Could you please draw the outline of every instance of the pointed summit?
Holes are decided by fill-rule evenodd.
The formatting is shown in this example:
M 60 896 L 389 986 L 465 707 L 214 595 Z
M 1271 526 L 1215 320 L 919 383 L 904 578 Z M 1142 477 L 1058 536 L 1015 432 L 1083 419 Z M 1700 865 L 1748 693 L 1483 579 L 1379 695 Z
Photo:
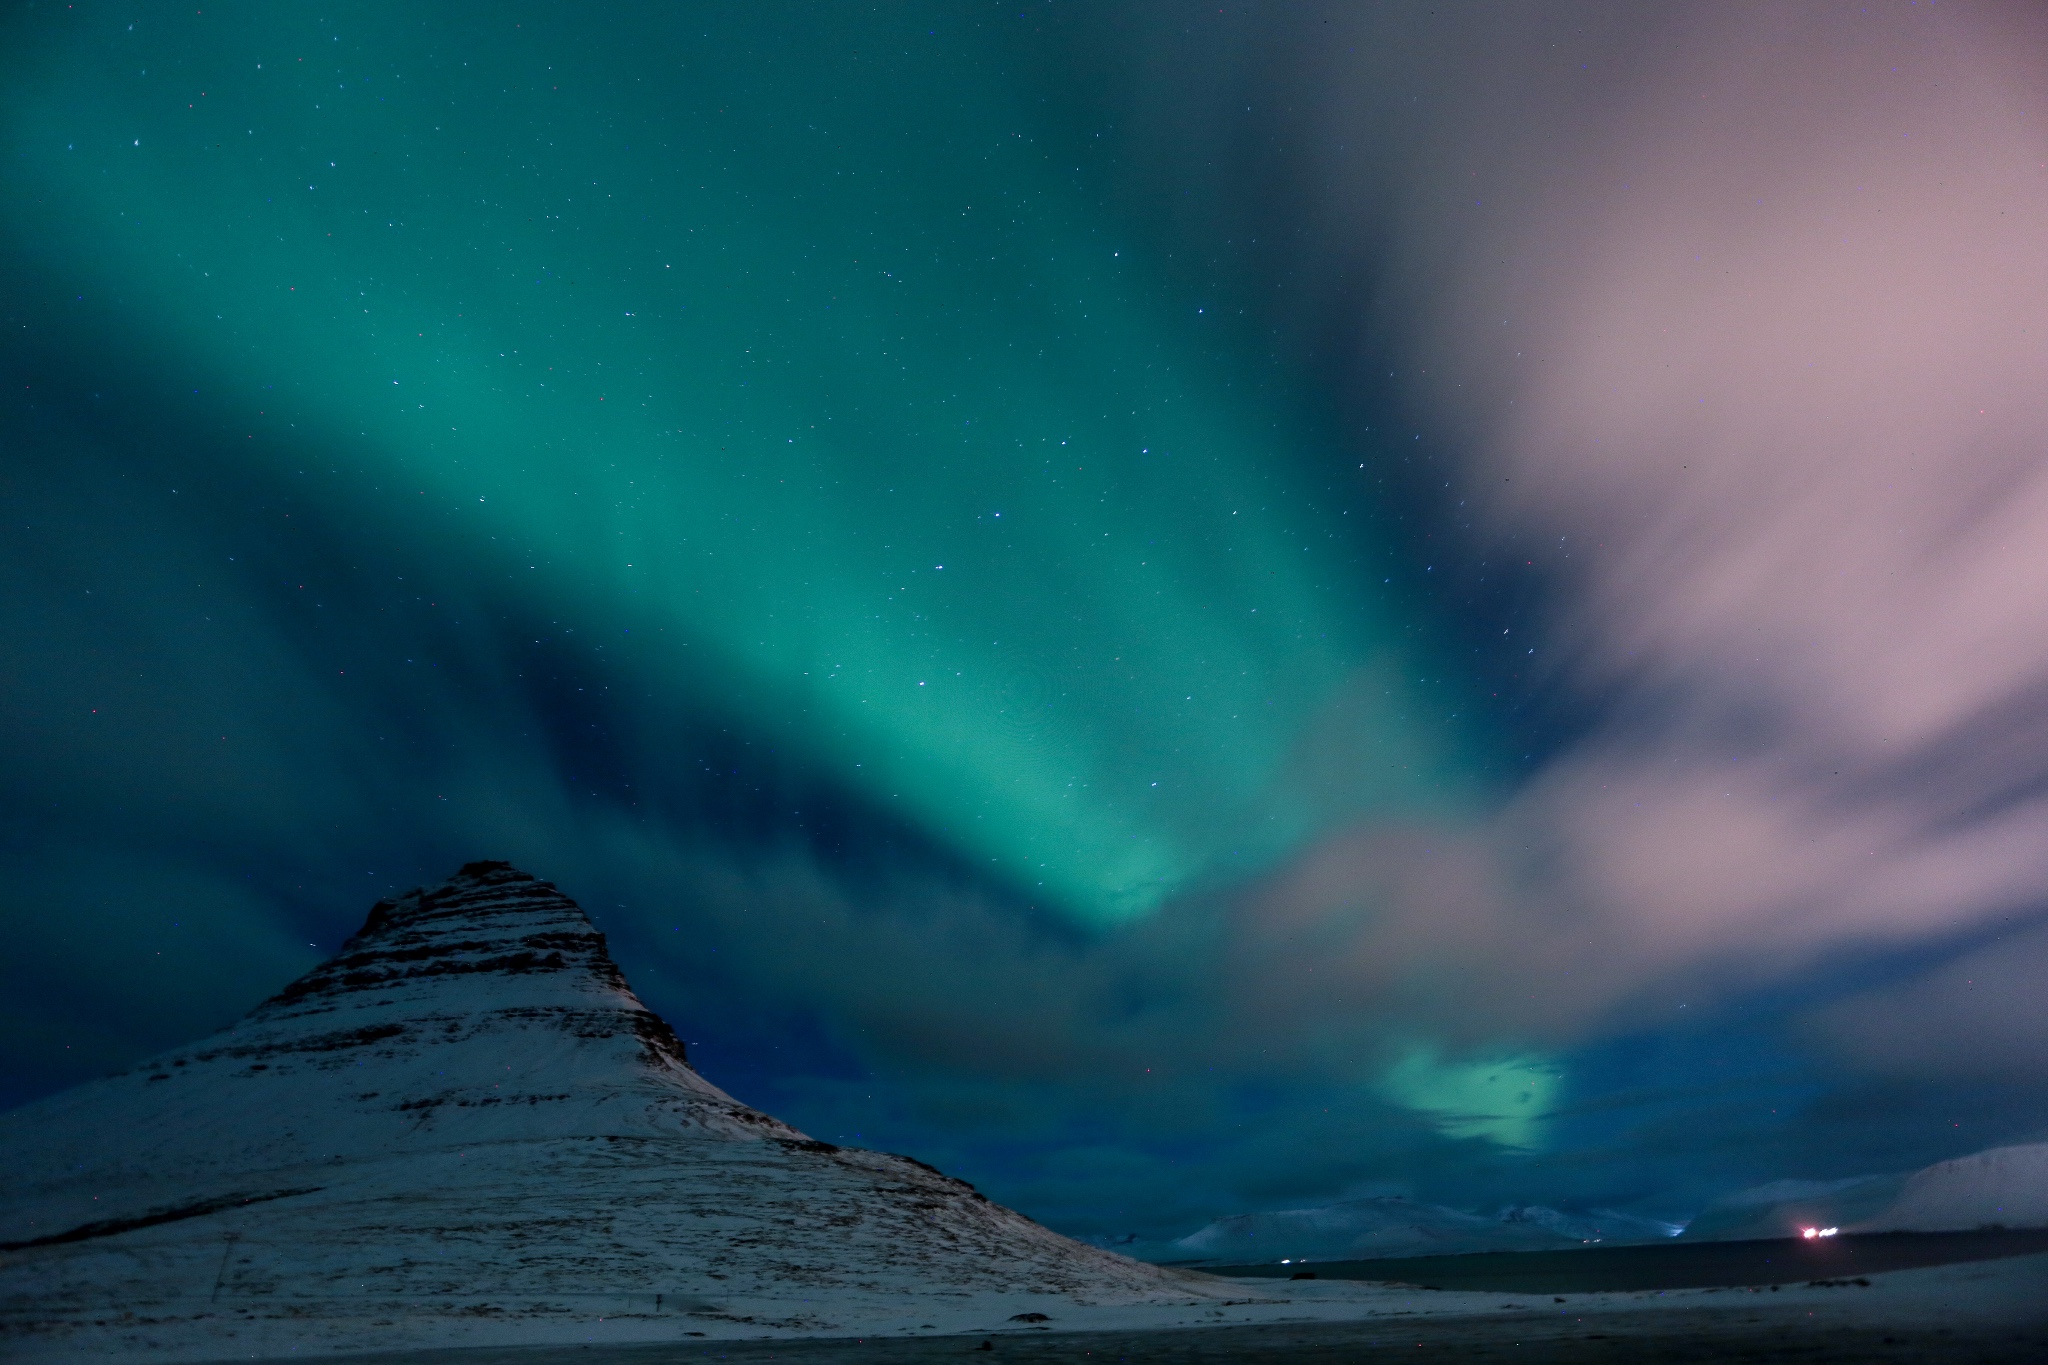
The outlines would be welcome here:
M 480 861 L 467 864 L 445 883 L 375 903 L 364 925 L 336 956 L 293 983 L 264 1007 L 338 1002 L 355 993 L 438 976 L 474 973 L 514 975 L 576 971 L 624 991 L 624 979 L 606 952 L 605 941 L 576 904 L 552 886 L 503 862 Z
M 1009 1295 L 1087 1295 L 1092 1302 L 1151 1302 L 1203 1293 L 1185 1277 L 1062 1238 L 913 1159 L 821 1143 L 727 1095 L 695 1072 L 673 1030 L 634 995 L 587 916 L 557 888 L 501 862 L 474 862 L 443 884 L 378 903 L 342 950 L 216 1035 L 0 1117 L 0 1335 L 16 1360 L 118 1350 L 121 1340 L 167 1357 L 584 1338 L 601 1326 L 614 1340 L 871 1330 L 900 1318 L 958 1321 Z
M 387 1156 L 455 1144 L 552 1136 L 636 1136 L 694 1131 L 801 1138 L 795 1130 L 732 1099 L 695 1072 L 672 1028 L 634 995 L 584 911 L 553 885 L 500 862 L 477 862 L 440 885 L 379 902 L 339 952 L 217 1035 L 163 1054 L 125 1074 L 45 1101 L 48 1106 L 120 1107 L 148 1123 L 150 1166 L 221 1179 L 254 1168 Z M 64 1205 L 105 1204 L 110 1174 L 72 1159 L 59 1188 L 77 1191 Z M 132 1171 L 136 1159 L 123 1155 L 118 1170 Z
M 686 1049 L 670 1027 L 635 997 L 607 950 L 606 940 L 574 902 L 548 883 L 502 862 L 469 862 L 442 885 L 374 904 L 365 923 L 334 957 L 287 986 L 244 1021 L 259 1026 L 332 1017 L 367 1018 L 430 1000 L 438 1011 L 462 1001 L 476 1001 L 499 1018 L 527 1028 L 552 1024 L 586 1040 L 614 1035 L 637 1039 L 644 1064 L 687 1067 Z M 447 978 L 477 978 L 470 989 L 453 988 Z

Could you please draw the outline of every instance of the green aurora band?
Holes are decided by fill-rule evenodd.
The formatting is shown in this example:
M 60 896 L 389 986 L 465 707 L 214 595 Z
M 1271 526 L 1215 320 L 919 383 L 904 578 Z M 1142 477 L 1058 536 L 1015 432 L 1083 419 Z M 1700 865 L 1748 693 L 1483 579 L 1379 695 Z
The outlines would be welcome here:
M 1112 924 L 1265 866 L 1336 823 L 1369 813 L 1469 810 L 1481 785 L 1444 702 L 1422 690 L 1397 590 L 1357 567 L 1371 552 L 1354 464 L 1307 403 L 1258 377 L 1275 371 L 1250 322 L 1178 286 L 1163 247 L 1101 205 L 1102 142 L 1007 38 L 957 11 L 655 7 L 600 26 L 573 8 L 495 5 L 422 18 L 406 6 L 122 7 L 59 21 L 5 63 L 16 248 L 81 294 L 115 299 L 140 349 L 180 357 L 247 438 L 223 459 L 354 464 L 325 486 L 341 521 L 394 524 L 430 511 L 456 527 L 466 572 L 514 580 L 595 626 L 638 633 L 655 695 L 682 669 L 722 679 L 725 701 L 1008 882 L 1085 924 Z

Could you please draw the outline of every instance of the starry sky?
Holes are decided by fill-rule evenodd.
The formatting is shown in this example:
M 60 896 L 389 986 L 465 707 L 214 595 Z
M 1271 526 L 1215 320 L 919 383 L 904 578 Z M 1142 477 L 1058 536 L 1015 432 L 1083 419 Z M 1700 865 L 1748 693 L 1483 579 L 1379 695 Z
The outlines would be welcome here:
M 2048 1130 L 2048 115 L 2036 97 L 2048 26 L 2030 6 L 1230 4 L 148 5 L 39 0 L 1 19 L 0 397 L 0 916 L 0 1102 L 26 1101 L 217 1028 L 335 949 L 377 897 L 504 857 L 575 895 L 711 1080 L 821 1137 L 910 1152 L 1076 1235 L 1175 1237 L 1218 1215 L 1394 1191 L 1474 1209 L 1528 1201 L 1680 1218 L 1741 1185 L 1902 1169 Z

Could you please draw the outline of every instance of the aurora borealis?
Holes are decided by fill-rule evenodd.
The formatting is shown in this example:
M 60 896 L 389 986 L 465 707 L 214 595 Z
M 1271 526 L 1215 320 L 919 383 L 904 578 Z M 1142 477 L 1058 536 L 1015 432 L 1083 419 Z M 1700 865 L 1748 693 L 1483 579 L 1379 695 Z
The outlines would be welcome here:
M 1596 5 L 1475 25 L 1343 7 L 1011 6 L 141 6 L 34 4 L 5 29 L 6 309 L 8 1084 L 22 1100 L 218 1025 L 333 948 L 376 896 L 506 857 L 577 896 L 714 1081 L 814 1132 L 930 1158 L 1064 1231 L 1172 1235 L 1216 1215 L 1392 1187 L 1459 1204 L 1530 1198 L 1679 1215 L 1740 1182 L 1893 1169 L 2036 1133 L 2042 903 L 2039 528 L 2047 127 L 2016 73 L 2042 31 L 2022 13 L 1758 9 L 1722 23 Z M 2006 980 L 1988 1012 L 1943 983 Z

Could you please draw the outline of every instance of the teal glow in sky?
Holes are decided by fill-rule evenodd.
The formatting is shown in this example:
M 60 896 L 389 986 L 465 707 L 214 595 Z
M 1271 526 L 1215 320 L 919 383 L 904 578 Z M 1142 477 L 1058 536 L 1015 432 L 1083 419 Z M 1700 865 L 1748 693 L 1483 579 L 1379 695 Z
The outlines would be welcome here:
M 313 446 L 352 477 L 334 496 L 339 516 L 375 521 L 432 509 L 481 571 L 501 571 L 595 621 L 652 633 L 721 677 L 734 707 L 824 757 L 841 777 L 1079 921 L 1109 923 L 1264 866 L 1335 821 L 1372 809 L 1469 801 L 1442 700 L 1423 696 L 1393 588 L 1360 583 L 1360 471 L 1283 382 L 1263 382 L 1254 325 L 1169 285 L 1163 250 L 1100 208 L 1101 138 L 1057 104 L 1058 86 L 1019 67 L 1025 44 L 907 11 L 700 15 L 659 5 L 604 26 L 550 7 L 494 9 L 431 25 L 398 8 L 231 7 L 77 21 L 11 92 L 14 174 L 35 200 L 17 222 L 80 293 L 121 298 L 150 345 L 184 357 L 217 407 L 251 428 L 246 460 L 295 466 Z

